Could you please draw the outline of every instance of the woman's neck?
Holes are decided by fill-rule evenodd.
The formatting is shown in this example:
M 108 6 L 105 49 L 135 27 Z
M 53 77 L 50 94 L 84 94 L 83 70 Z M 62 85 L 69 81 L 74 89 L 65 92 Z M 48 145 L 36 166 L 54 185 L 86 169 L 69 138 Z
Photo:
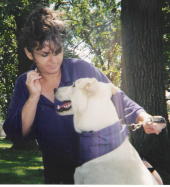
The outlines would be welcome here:
M 54 74 L 41 74 L 42 78 L 43 81 L 46 82 L 53 82 L 60 81 L 61 77 L 61 71 L 58 72 Z
M 59 85 L 61 80 L 61 71 L 59 72 L 54 74 L 46 75 L 48 74 L 44 75 L 40 75 L 42 76 L 42 80 L 41 78 L 40 81 L 42 88 L 41 94 L 43 95 L 52 102 L 54 102 L 55 97 L 54 94 L 54 90 L 56 87 L 57 89 Z

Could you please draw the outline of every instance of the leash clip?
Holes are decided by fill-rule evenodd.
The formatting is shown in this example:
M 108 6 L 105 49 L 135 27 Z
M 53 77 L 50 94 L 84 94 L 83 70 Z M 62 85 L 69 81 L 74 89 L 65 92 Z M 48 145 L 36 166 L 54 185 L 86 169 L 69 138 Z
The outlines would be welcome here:
M 140 128 L 141 128 L 142 124 L 143 123 L 136 123 L 138 124 L 132 123 L 134 124 L 127 125 L 129 126 L 129 130 L 134 131 L 135 131 Z
M 147 122 L 156 123 L 166 123 L 166 121 L 164 117 L 160 116 L 151 116 L 153 117 L 149 117 L 147 121 Z M 135 131 L 140 128 L 142 128 L 140 127 L 144 124 L 141 122 L 140 122 L 136 124 L 135 123 L 131 124 L 128 125 L 129 129 L 129 130 L 134 131 Z

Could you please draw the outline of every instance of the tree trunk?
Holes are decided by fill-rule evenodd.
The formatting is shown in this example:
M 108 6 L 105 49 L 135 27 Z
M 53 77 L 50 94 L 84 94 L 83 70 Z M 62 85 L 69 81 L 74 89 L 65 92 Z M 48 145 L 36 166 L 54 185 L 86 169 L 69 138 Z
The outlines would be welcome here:
M 147 111 L 153 115 L 162 115 L 167 118 L 167 112 L 165 99 L 164 78 L 164 67 L 162 47 L 162 10 L 161 12 L 162 4 L 162 0 L 122 0 L 122 13 L 121 17 L 122 21 L 122 35 L 123 57 L 122 63 L 123 67 L 122 74 L 122 88 L 126 93 L 130 97 L 145 108 Z
M 129 97 L 145 108 L 146 111 L 152 115 L 162 115 L 168 120 L 165 97 L 164 78 L 164 67 L 162 45 L 162 0 L 122 0 L 121 4 L 122 8 L 121 20 L 122 22 L 122 45 L 123 49 L 122 64 L 122 88 Z M 149 135 L 145 134 L 142 128 L 131 134 L 131 140 L 134 146 L 135 146 L 141 157 L 147 159 L 157 170 L 161 175 L 165 184 L 170 184 L 170 178 L 168 166 L 170 163 L 169 153 L 170 153 L 168 136 L 167 129 L 164 129 L 160 135 Z

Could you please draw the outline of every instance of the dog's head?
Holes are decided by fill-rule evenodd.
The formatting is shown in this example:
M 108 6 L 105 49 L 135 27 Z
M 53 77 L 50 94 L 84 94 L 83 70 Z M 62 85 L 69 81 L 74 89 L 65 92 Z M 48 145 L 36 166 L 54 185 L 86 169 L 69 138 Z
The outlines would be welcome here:
M 79 115 L 87 110 L 89 106 L 88 105 L 89 101 L 93 101 L 94 102 L 94 104 L 97 99 L 99 103 L 103 98 L 109 98 L 118 91 L 118 88 L 113 85 L 114 84 L 109 83 L 105 83 L 97 81 L 95 78 L 83 78 L 76 80 L 74 84 L 70 86 L 58 88 L 55 94 L 57 100 L 64 102 L 63 103 L 63 104 L 57 106 L 57 112 L 61 115 L 67 115 L 79 113 Z

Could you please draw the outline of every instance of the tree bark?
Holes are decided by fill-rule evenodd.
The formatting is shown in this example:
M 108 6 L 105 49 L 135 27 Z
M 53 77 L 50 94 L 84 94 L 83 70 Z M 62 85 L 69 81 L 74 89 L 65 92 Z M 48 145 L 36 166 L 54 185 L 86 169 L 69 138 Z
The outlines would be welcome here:
M 122 45 L 123 49 L 122 64 L 122 88 L 128 96 L 142 106 L 143 106 L 146 111 L 152 115 L 159 115 L 164 116 L 168 121 L 167 109 L 166 107 L 164 78 L 165 67 L 163 59 L 162 32 L 162 0 L 121 0 L 122 11 L 121 15 L 122 27 Z M 144 158 L 152 164 L 160 174 L 165 184 L 170 184 L 170 178 L 168 166 L 170 163 L 169 153 L 170 153 L 168 133 L 169 126 L 159 135 L 149 135 L 145 134 L 142 128 L 131 134 L 131 141 L 139 153 L 142 158 Z
M 122 67 L 122 88 L 126 93 L 130 97 L 145 108 L 147 112 L 153 115 L 161 115 L 167 118 L 167 113 L 165 97 L 164 78 L 164 67 L 162 45 L 162 10 L 161 12 L 162 4 L 162 0 L 122 0 L 122 12 L 121 16 L 122 24 L 122 44 L 123 48 Z

